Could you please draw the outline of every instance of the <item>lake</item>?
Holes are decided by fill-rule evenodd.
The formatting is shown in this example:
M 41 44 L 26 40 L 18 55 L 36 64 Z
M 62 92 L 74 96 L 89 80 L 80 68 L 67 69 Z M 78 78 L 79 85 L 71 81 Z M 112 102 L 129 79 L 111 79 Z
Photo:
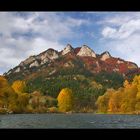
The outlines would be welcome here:
M 103 114 L 105 115 L 100 114 L 84 113 L 75 113 L 73 114 L 14 114 L 4 115 L 0 115 L 0 128 L 140 128 L 140 116 L 138 115 L 110 115 Z

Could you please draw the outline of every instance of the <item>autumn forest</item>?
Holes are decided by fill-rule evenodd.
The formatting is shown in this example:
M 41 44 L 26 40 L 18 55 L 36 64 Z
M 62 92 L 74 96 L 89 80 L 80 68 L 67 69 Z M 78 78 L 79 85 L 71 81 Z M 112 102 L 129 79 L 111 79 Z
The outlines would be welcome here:
M 28 88 L 26 82 L 21 80 L 14 81 L 12 84 L 9 84 L 7 80 L 2 76 L 0 76 L 0 113 L 54 113 L 75 112 L 87 112 L 102 113 L 125 114 L 123 113 L 132 114 L 136 114 L 140 113 L 140 76 L 135 76 L 131 82 L 128 82 L 128 80 L 123 81 L 123 86 L 116 89 L 110 88 L 109 88 L 103 93 L 99 94 L 99 91 L 103 90 L 103 86 L 95 81 L 94 81 L 90 83 L 96 90 L 92 90 L 91 94 L 89 95 L 84 95 L 83 93 L 83 97 L 78 97 L 74 90 L 71 88 L 67 87 L 60 90 L 60 91 L 55 98 L 49 95 L 45 95 L 40 91 L 34 91 L 30 93 L 27 92 Z M 98 96 L 97 94 L 98 91 Z

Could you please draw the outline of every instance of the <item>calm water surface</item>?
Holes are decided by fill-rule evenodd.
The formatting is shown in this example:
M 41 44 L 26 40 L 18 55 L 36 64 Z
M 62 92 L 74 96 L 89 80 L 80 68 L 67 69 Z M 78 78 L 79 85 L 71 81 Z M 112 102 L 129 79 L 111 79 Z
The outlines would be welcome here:
M 140 116 L 138 115 L 103 115 L 87 113 L 86 114 L 82 113 L 79 113 L 75 114 L 20 114 L 4 115 L 0 115 L 0 128 L 140 128 Z

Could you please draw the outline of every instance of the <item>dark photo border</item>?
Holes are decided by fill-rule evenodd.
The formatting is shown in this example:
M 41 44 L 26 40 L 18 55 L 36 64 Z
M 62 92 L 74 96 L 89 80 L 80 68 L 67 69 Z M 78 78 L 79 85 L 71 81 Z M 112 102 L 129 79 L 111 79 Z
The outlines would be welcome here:
M 128 0 L 124 0 L 120 2 L 118 1 L 111 0 L 106 1 L 102 0 L 63 0 L 37 0 L 16 0 L 1 0 L 0 3 L 0 10 L 3 11 L 59 11 L 66 11 L 64 12 L 71 11 L 115 11 L 113 12 L 122 11 L 126 12 L 129 11 L 140 11 L 140 5 L 138 0 L 133 2 Z M 99 138 L 106 139 L 121 139 L 122 137 L 126 139 L 128 137 L 134 139 L 137 135 L 139 138 L 140 132 L 138 129 L 86 129 L 0 129 L 0 134 L 5 140 L 6 138 L 13 139 L 28 139 L 30 136 L 30 139 L 59 139 L 66 139 L 64 140 L 71 139 L 78 139 L 82 138 L 87 139 L 101 139 Z
M 139 0 L 130 1 L 130 0 L 109 0 L 0 0 L 0 10 L 9 11 L 138 11 L 140 10 L 139 1 Z

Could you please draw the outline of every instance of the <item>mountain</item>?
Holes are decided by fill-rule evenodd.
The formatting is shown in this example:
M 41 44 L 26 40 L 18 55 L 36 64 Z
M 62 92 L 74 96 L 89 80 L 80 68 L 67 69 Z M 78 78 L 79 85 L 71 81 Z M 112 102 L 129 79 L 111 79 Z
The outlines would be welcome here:
M 73 93 L 74 97 L 74 111 L 79 112 L 93 112 L 97 110 L 97 106 L 96 102 L 99 96 L 105 97 L 105 100 L 101 100 L 104 106 L 106 99 L 106 92 L 110 91 L 109 89 L 114 92 L 120 91 L 124 87 L 124 83 L 129 85 L 133 78 L 136 74 L 140 74 L 140 69 L 135 63 L 123 60 L 124 59 L 113 57 L 110 53 L 106 51 L 101 54 L 96 54 L 91 48 L 86 45 L 80 47 L 74 48 L 69 44 L 61 51 L 58 51 L 51 48 L 37 55 L 30 56 L 30 57 L 20 63 L 19 65 L 5 73 L 4 74 L 5 77 L 12 86 L 13 82 L 17 80 L 23 80 L 26 85 L 24 91 L 26 94 L 37 95 L 33 93 L 41 93 L 39 94 L 46 98 L 48 97 L 52 99 L 57 98 L 61 90 L 67 88 L 71 89 Z M 56 106 L 54 100 L 51 100 L 46 102 L 49 103 Z M 19 83 L 23 81 L 17 81 L 15 83 Z M 125 79 L 129 80 L 126 83 Z M 107 94 L 107 101 L 109 96 Z M 38 103 L 38 98 L 34 98 L 37 99 Z
M 104 95 L 105 92 L 110 88 L 118 89 L 122 87 L 125 79 L 132 80 L 133 76 L 140 73 L 140 70 L 136 64 L 132 62 L 126 61 L 120 58 L 113 57 L 110 53 L 106 51 L 101 54 L 96 54 L 91 48 L 86 45 L 80 47 L 74 48 L 69 44 L 61 51 L 58 51 L 51 48 L 37 55 L 30 56 L 30 57 L 20 63 L 19 65 L 3 74 L 10 84 L 17 80 L 24 80 L 26 83 L 26 93 L 33 93 L 39 91 L 43 95 L 52 96 L 50 97 L 57 98 L 62 89 L 67 88 L 72 89 L 75 98 L 74 103 L 74 110 L 80 112 L 84 112 L 91 109 L 96 109 L 95 101 L 97 101 L 98 97 Z
M 116 72 L 124 76 L 129 76 L 135 74 L 140 73 L 140 70 L 136 64 L 132 62 L 126 61 L 120 58 L 116 58 L 110 55 L 110 53 L 106 51 L 101 54 L 97 54 L 90 48 L 86 45 L 77 48 L 73 48 L 70 44 L 67 44 L 67 45 L 62 51 L 58 52 L 58 51 L 51 48 L 43 52 L 38 55 L 34 55 L 21 62 L 19 65 L 5 73 L 4 74 L 5 77 L 11 81 L 17 80 L 20 79 L 26 79 L 28 80 L 33 78 L 34 77 L 38 77 L 39 75 L 43 75 L 44 77 L 48 77 L 52 75 L 54 75 L 61 72 L 62 70 L 67 69 L 79 69 L 79 71 L 84 70 L 85 70 L 93 74 L 99 73 L 103 71 L 105 71 L 109 73 L 114 72 Z

